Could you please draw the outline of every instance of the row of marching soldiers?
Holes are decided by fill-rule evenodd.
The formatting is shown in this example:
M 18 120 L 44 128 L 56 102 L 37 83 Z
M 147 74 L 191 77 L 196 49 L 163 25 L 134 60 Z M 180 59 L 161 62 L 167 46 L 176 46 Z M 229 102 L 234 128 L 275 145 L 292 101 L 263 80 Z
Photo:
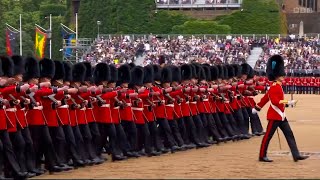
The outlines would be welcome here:
M 253 97 L 267 88 L 264 82 L 256 82 L 253 69 L 247 64 L 233 65 L 185 64 L 181 66 L 168 66 L 150 65 L 143 67 L 125 64 L 118 68 L 104 63 L 100 63 L 93 67 L 87 62 L 72 64 L 65 62 L 46 59 L 38 61 L 33 58 L 23 58 L 19 56 L 1 57 L 0 80 L 1 89 L 0 130 L 1 171 L 4 170 L 5 177 L 32 177 L 47 172 L 51 173 L 70 170 L 74 168 L 103 163 L 106 159 L 103 153 L 111 154 L 112 160 L 117 161 L 144 156 L 157 156 L 166 153 L 206 147 L 223 142 L 249 139 L 253 136 L 264 134 L 258 114 L 252 114 L 251 110 L 255 105 Z M 248 131 L 251 124 L 251 132 Z

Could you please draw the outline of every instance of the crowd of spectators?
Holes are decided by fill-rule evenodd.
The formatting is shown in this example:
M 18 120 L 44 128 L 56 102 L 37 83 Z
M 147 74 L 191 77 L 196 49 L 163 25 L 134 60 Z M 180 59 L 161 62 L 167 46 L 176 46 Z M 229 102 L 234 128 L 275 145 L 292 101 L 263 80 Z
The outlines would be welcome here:
M 135 62 L 140 61 L 142 65 L 153 64 L 159 63 L 159 58 L 164 57 L 166 64 L 181 64 L 196 61 L 202 63 L 240 63 L 245 62 L 250 54 L 251 44 L 253 43 L 252 39 L 246 38 L 242 39 L 239 37 L 228 37 L 224 39 L 216 40 L 212 38 L 198 37 L 187 37 L 179 36 L 175 38 L 166 38 L 150 35 L 149 37 L 143 38 L 131 39 L 129 36 L 108 38 L 101 37 L 101 39 L 97 41 L 91 49 L 85 56 L 85 61 L 90 61 L 93 65 L 100 62 L 119 64 Z
M 263 48 L 263 52 L 260 57 L 256 64 L 256 69 L 260 69 L 264 70 L 266 66 L 266 63 L 269 57 L 275 54 L 281 54 L 284 58 L 285 66 L 287 70 L 298 70 L 302 69 L 304 70 L 311 71 L 315 69 L 320 69 L 320 39 L 316 38 L 310 38 L 300 39 L 292 37 L 293 38 L 287 37 L 289 38 L 280 38 L 282 39 L 277 38 L 268 40 L 266 40 L 261 44 Z
M 258 38 L 236 37 L 227 36 L 227 37 L 218 39 L 209 37 L 198 37 L 192 36 L 185 37 L 181 35 L 174 38 L 167 38 L 150 35 L 151 36 L 142 37 L 133 39 L 129 36 L 106 38 L 102 37 L 92 46 L 90 51 L 85 55 L 84 60 L 90 62 L 94 65 L 101 62 L 118 65 L 122 64 L 135 62 L 141 65 L 158 64 L 160 59 L 166 63 L 175 65 L 192 62 L 221 64 L 219 63 L 242 63 L 246 61 L 250 54 L 250 50 L 254 47 L 258 46 L 263 48 L 263 51 L 256 63 L 255 70 L 265 70 L 267 61 L 269 57 L 275 54 L 281 54 L 284 58 L 286 70 L 298 69 L 309 70 L 320 69 L 320 38 L 307 38 L 303 39 L 293 38 Z

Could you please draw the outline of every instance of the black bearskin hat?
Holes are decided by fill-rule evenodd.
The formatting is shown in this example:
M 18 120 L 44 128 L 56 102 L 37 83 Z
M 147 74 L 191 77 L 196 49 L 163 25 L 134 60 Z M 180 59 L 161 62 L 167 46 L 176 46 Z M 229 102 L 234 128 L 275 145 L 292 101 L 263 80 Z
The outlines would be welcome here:
M 120 66 L 118 70 L 118 79 L 119 77 L 118 81 L 120 84 L 125 83 L 130 83 L 131 79 L 130 66 L 128 64 L 124 64 Z
M 2 75 L 8 77 L 12 77 L 14 74 L 14 64 L 11 58 L 5 56 L 1 56 L 0 58 L 2 62 L 2 70 L 4 74 Z
M 64 78 L 65 74 L 64 63 L 63 65 L 62 61 L 56 61 L 58 60 L 54 61 L 55 67 L 55 73 L 53 79 L 54 80 L 59 80 Z
M 110 71 L 109 66 L 105 63 L 98 63 L 95 68 L 93 75 L 94 82 L 97 86 L 98 85 L 103 81 L 109 81 L 110 77 Z
M 181 71 L 180 67 L 176 66 L 172 66 L 174 65 L 170 66 L 172 73 L 172 82 L 181 82 Z
M 161 73 L 161 83 L 168 83 L 172 82 L 172 72 L 170 67 L 166 66 L 167 67 L 163 67 Z
M 190 65 L 192 72 L 191 70 L 192 74 L 192 78 L 194 79 L 197 79 L 198 77 L 196 66 L 195 64 L 189 64 L 189 67 Z
M 28 81 L 33 78 L 39 78 L 40 76 L 40 69 L 38 61 L 32 57 L 28 57 L 27 59 L 26 57 L 25 64 L 25 72 L 23 76 L 23 81 Z
M 153 83 L 154 81 L 154 69 L 152 65 L 148 65 L 144 67 L 144 76 L 143 83 Z
M 154 75 L 154 81 L 161 81 L 161 67 L 158 65 L 153 65 Z
M 90 62 L 83 62 L 84 66 L 85 64 L 86 70 L 85 81 L 92 81 L 92 70 L 93 70 Z
M 15 55 L 11 57 L 12 60 L 14 64 L 14 75 L 23 74 L 25 73 L 25 61 L 21 56 Z
M 2 61 L 0 61 L 0 76 L 3 76 L 4 72 L 3 74 L 2 65 Z
M 268 79 L 271 81 L 273 81 L 277 79 L 277 78 L 281 76 L 285 76 L 284 61 L 282 57 L 283 56 L 277 55 L 273 55 L 275 56 L 270 57 L 267 63 L 266 70 Z
M 143 67 L 139 66 L 136 66 L 132 68 L 130 72 L 131 74 L 131 80 L 130 84 L 132 85 L 141 86 L 143 85 L 144 76 L 144 72 Z
M 241 75 L 248 75 L 249 74 L 251 69 L 252 69 L 250 65 L 246 63 L 242 63 L 244 64 L 241 64 Z
M 73 82 L 84 82 L 86 73 L 86 68 L 84 64 L 82 63 L 77 63 L 73 65 L 72 72 L 72 78 Z
M 63 62 L 64 68 L 64 76 L 63 80 L 66 81 L 71 82 L 72 80 L 72 68 L 73 68 L 71 63 L 69 62 Z
M 225 75 L 223 66 L 219 65 L 217 65 L 218 71 L 218 75 L 219 73 L 218 78 L 218 79 L 221 78 L 219 79 L 224 79 L 224 77 Z
M 224 79 L 228 79 L 228 69 L 226 65 L 225 65 L 223 66 L 222 66 L 224 70 Z
M 250 65 L 250 70 L 248 76 L 247 74 L 247 79 L 252 79 L 254 76 L 254 72 L 253 67 L 252 69 Z
M 205 73 L 206 79 L 208 81 L 212 81 L 210 69 L 210 65 L 208 64 L 203 64 L 202 66 Z
M 110 66 L 109 64 L 110 73 L 110 77 L 109 81 L 110 83 L 114 83 L 118 81 L 118 70 L 115 65 L 111 64 Z
M 130 70 L 131 69 L 136 66 L 133 62 L 128 64 L 130 66 Z
M 198 79 L 199 81 L 204 80 L 206 80 L 206 74 L 203 67 L 200 65 L 196 65 L 196 66 L 198 69 Z
M 235 70 L 232 65 L 227 65 L 228 73 L 228 79 L 230 79 L 234 77 L 235 77 Z
M 55 65 L 53 61 L 50 59 L 44 58 L 39 62 L 40 72 L 40 77 L 44 77 L 52 79 L 54 77 L 55 71 Z
M 214 81 L 218 79 L 219 75 L 219 68 L 218 70 L 217 66 L 210 66 L 211 80 Z
M 192 77 L 192 71 L 191 66 L 190 66 L 187 64 L 183 64 L 180 69 L 181 71 L 181 79 L 182 81 L 186 80 L 190 80 Z
M 232 66 L 234 69 L 235 77 L 241 77 L 241 66 L 237 64 L 233 64 Z

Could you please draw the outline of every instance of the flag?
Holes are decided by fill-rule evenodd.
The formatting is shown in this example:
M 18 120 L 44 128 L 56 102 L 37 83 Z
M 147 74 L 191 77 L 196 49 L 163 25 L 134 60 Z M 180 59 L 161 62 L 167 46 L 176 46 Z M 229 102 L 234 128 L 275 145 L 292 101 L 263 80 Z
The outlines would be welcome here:
M 35 46 L 35 56 L 39 59 L 45 58 L 44 57 L 45 51 L 46 39 L 47 37 L 46 33 L 42 32 L 40 29 L 36 28 Z
M 61 31 L 62 29 L 61 33 L 63 38 L 64 46 L 67 47 L 64 51 L 64 56 L 67 57 L 71 57 L 72 53 L 72 48 L 69 48 L 68 47 L 76 45 L 75 44 L 75 33 L 71 32 L 69 31 L 71 30 L 67 30 L 64 26 L 61 26 Z
M 13 31 L 7 27 L 6 30 L 6 51 L 8 56 L 10 56 L 14 55 L 16 46 L 16 41 L 18 34 L 18 32 Z

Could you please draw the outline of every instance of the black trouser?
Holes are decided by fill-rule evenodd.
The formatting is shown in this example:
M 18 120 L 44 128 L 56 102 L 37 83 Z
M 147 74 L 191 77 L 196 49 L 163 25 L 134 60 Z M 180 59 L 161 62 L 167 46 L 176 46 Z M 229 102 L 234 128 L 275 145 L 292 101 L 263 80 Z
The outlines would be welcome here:
M 184 123 L 184 118 L 181 118 L 177 119 L 178 126 L 180 134 L 184 143 L 185 144 L 191 143 L 190 142 L 190 140 L 189 140 L 186 128 L 185 121 Z
M 170 120 L 168 121 L 172 132 L 174 138 L 176 143 L 177 143 L 178 146 L 182 146 L 184 143 L 184 142 L 180 133 L 179 126 L 177 122 L 177 120 Z
M 154 121 L 149 121 L 148 124 L 150 134 L 151 138 L 151 143 L 154 148 L 159 151 L 164 148 L 163 142 L 161 140 L 159 136 L 159 134 L 156 122 Z
M 200 115 L 196 115 L 192 116 L 192 118 L 194 122 L 196 128 L 197 134 L 201 143 L 206 142 L 206 138 L 204 134 L 204 127 L 202 121 L 199 116 Z
M 26 172 L 27 170 L 26 164 L 25 149 L 25 142 L 21 132 L 18 128 L 16 132 L 11 132 L 9 133 L 10 139 L 12 143 L 15 154 L 20 166 L 20 168 L 22 172 Z
M 259 116 L 256 114 L 252 114 L 252 108 L 248 107 L 250 108 L 247 108 L 247 111 L 249 115 L 250 119 L 251 128 L 252 134 L 259 133 L 259 132 L 263 132 L 263 130 Z
M 36 169 L 36 163 L 35 165 L 36 156 L 35 152 L 34 145 L 30 132 L 29 128 L 27 127 L 23 128 L 25 129 L 21 129 L 21 132 L 25 142 L 25 154 L 27 170 L 30 171 L 32 171 Z
M 137 146 L 137 129 L 135 123 L 133 121 L 129 121 L 123 120 L 122 119 L 121 124 L 123 127 L 124 131 L 126 134 L 126 136 L 130 145 L 130 151 L 135 151 Z
M 53 145 L 53 142 L 50 135 L 48 127 L 45 125 L 39 125 L 37 126 L 29 126 L 30 132 L 34 143 L 34 147 L 36 155 L 36 167 L 40 168 L 42 155 L 44 154 L 45 155 L 46 165 L 49 171 L 53 168 L 53 166 L 57 165 L 57 157 L 55 149 Z
M 243 114 L 241 109 L 237 109 L 239 110 L 234 110 L 234 111 L 233 115 L 236 120 L 237 124 L 237 125 L 242 135 L 243 134 L 247 134 L 247 133 L 244 120 Z
M 137 129 L 138 141 L 137 151 L 141 151 L 144 147 L 146 153 L 151 153 L 153 150 L 151 140 L 150 132 L 147 124 L 136 124 Z
M 300 154 L 296 143 L 295 138 L 292 131 L 290 126 L 286 118 L 284 119 L 286 120 L 282 121 L 269 120 L 267 128 L 266 133 L 263 138 L 261 145 L 259 157 L 262 158 L 267 156 L 267 151 L 269 144 L 269 143 L 273 136 L 277 128 L 279 127 L 282 131 L 285 137 L 290 148 L 292 154 L 294 158 L 299 156 Z
M 118 143 L 119 143 L 119 147 L 122 151 L 124 153 L 130 152 L 132 148 L 131 147 L 129 143 L 125 132 L 122 125 L 120 124 L 115 124 L 116 131 L 117 135 Z
M 49 127 L 49 131 L 54 145 L 57 157 L 58 163 L 59 164 L 65 163 L 67 162 L 66 157 L 66 140 L 64 132 L 62 127 L 60 126 L 56 127 Z
M 92 135 L 93 148 L 94 147 L 96 148 L 96 152 L 98 155 L 102 155 L 101 154 L 100 144 L 102 140 L 100 131 L 97 123 L 95 122 L 90 122 L 92 123 L 88 123 L 89 129 L 90 127 L 90 131 Z
M 203 136 L 206 143 L 209 139 L 208 130 L 208 120 L 206 115 L 204 114 L 206 113 L 201 113 L 198 115 L 202 122 L 203 126 Z
M 193 119 L 189 116 L 185 117 L 184 118 L 184 122 L 186 126 L 187 133 L 187 137 L 189 137 L 186 139 L 191 141 L 185 141 L 183 142 L 188 142 L 188 144 L 191 142 L 195 144 L 200 144 L 200 142 L 197 132 L 197 130 L 194 123 Z
M 226 114 L 226 116 L 233 130 L 233 131 L 236 135 L 240 135 L 242 134 L 238 126 L 236 121 L 237 121 L 233 116 L 232 114 Z
M 61 127 L 63 128 L 65 134 L 65 138 L 67 143 L 67 148 L 66 152 L 67 156 L 66 157 L 68 161 L 70 158 L 74 160 L 74 162 L 82 159 L 79 154 L 79 147 L 77 146 L 75 136 L 72 127 L 69 125 L 65 125 Z
M 218 130 L 218 129 L 215 119 L 214 119 L 212 114 L 206 113 L 208 114 L 205 114 L 206 119 L 207 117 L 208 127 L 207 125 L 208 134 L 210 137 L 211 135 L 214 140 L 218 140 L 219 141 L 222 137 Z
M 244 108 L 241 108 L 244 119 L 244 132 L 245 130 L 246 134 L 249 134 L 249 126 L 250 122 L 249 118 L 250 118 L 247 110 L 246 107 L 242 107 Z
M 97 157 L 96 151 L 95 151 L 96 149 L 93 144 L 92 141 L 92 135 L 89 127 L 88 124 L 82 124 L 78 126 L 80 127 L 79 128 L 83 138 L 84 146 L 84 147 L 86 154 L 88 154 L 90 159 L 93 159 Z
M 173 137 L 172 132 L 171 130 L 168 122 L 167 119 L 163 118 L 159 118 L 158 117 L 157 122 L 159 125 L 159 129 L 161 133 L 162 131 L 163 137 L 162 137 L 164 140 L 164 144 L 165 144 L 170 148 L 176 145 Z
M 21 170 L 15 154 L 14 151 L 13 146 L 8 133 L 7 130 L 1 130 L 0 133 L 0 138 L 2 142 L 4 155 L 4 158 L 6 166 L 7 167 L 11 170 L 16 174 L 20 172 L 21 172 Z
M 4 175 L 3 174 L 4 164 L 4 159 L 2 158 L 4 158 L 3 154 L 4 156 L 4 151 L 3 144 L 0 138 L 0 155 L 1 153 L 0 158 L 0 176 Z
M 107 141 L 107 137 L 109 137 L 109 143 L 110 151 L 112 155 L 120 155 L 121 153 L 118 148 L 117 145 L 117 134 L 116 129 L 114 125 L 115 124 L 107 123 L 99 123 L 99 125 L 98 125 L 101 137 L 101 141 L 98 147 L 99 147 L 98 155 L 100 156 L 102 154 L 102 150 L 105 145 L 106 145 Z
M 228 120 L 226 116 L 227 115 L 221 112 L 217 113 L 219 114 L 219 117 L 228 135 L 229 136 L 231 137 L 235 135 L 235 133 L 232 128 L 229 121 Z
M 82 160 L 87 160 L 95 158 L 95 155 L 92 151 L 91 154 L 87 154 L 89 153 L 85 150 L 87 149 L 82 135 L 80 129 L 80 127 L 78 126 L 73 126 L 72 128 L 74 135 L 76 143 L 76 144 L 79 154 L 80 155 Z
M 219 134 L 224 138 L 228 137 L 228 134 L 224 126 L 223 125 L 219 116 L 218 113 L 213 113 L 212 115 L 216 124 Z

